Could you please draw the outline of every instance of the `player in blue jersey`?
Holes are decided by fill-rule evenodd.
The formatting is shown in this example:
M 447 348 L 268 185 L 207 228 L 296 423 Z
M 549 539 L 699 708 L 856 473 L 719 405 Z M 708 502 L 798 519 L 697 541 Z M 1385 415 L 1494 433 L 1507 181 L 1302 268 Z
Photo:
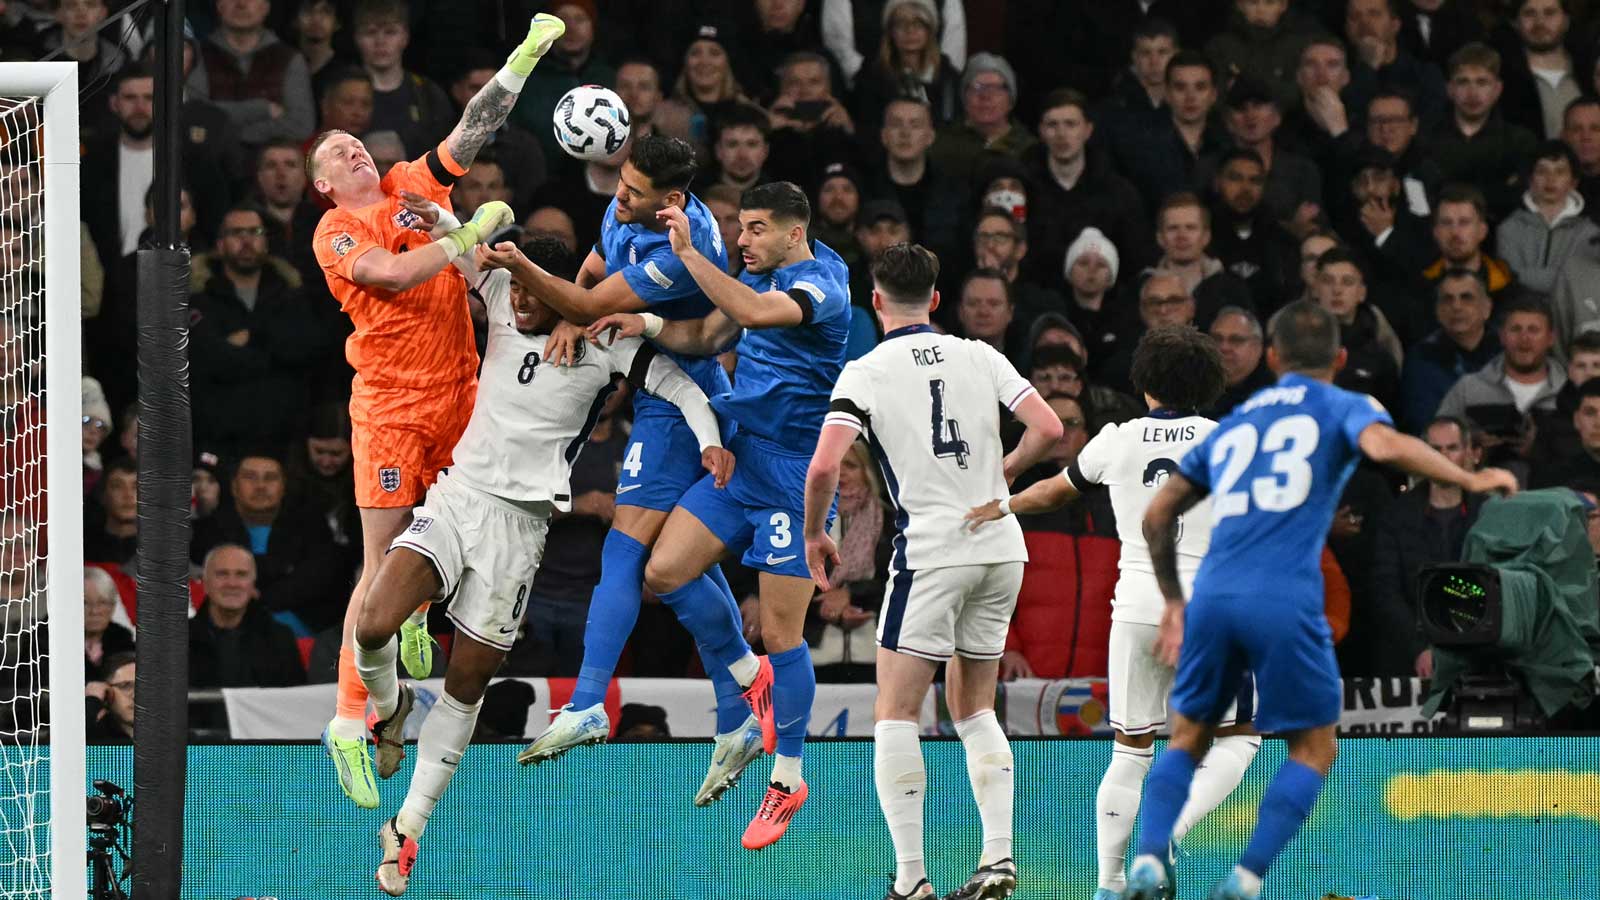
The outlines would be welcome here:
M 703 574 L 729 551 L 742 552 L 743 564 L 759 571 L 761 632 L 770 657 L 742 659 L 731 668 L 735 679 L 749 688 L 758 712 L 766 709 L 761 683 L 770 683 L 771 718 L 762 715 L 764 749 L 777 753 L 769 788 L 741 842 L 748 849 L 762 849 L 780 838 L 807 795 L 800 761 L 815 688 L 814 671 L 802 628 L 814 591 L 801 540 L 806 472 L 826 415 L 833 386 L 843 366 L 851 316 L 846 263 L 826 245 L 807 241 L 810 207 L 804 192 L 790 182 L 757 185 L 741 197 L 739 248 L 746 268 L 737 280 L 725 274 L 721 261 L 707 258 L 693 243 L 691 223 L 681 210 L 667 208 L 659 214 L 668 225 L 675 253 L 718 310 L 700 320 L 665 321 L 653 315 L 610 316 L 593 324 L 590 334 L 645 334 L 660 346 L 685 352 L 710 352 L 736 345 L 738 359 L 733 391 L 712 395 L 712 408 L 738 428 L 729 445 L 739 463 L 725 490 L 702 478 L 678 503 L 655 545 L 645 573 L 646 585 L 665 598 L 698 593 L 709 596 L 715 588 Z
M 1321 307 L 1300 300 L 1279 313 L 1266 357 L 1280 381 L 1254 394 L 1187 454 L 1146 511 L 1143 529 L 1165 606 L 1155 652 L 1177 670 L 1171 697 L 1172 740 L 1147 777 L 1138 852 L 1123 900 L 1154 900 L 1175 895 L 1169 851 L 1173 827 L 1221 715 L 1232 700 L 1243 669 L 1254 671 L 1259 696 L 1255 722 L 1259 731 L 1283 736 L 1289 755 L 1262 797 L 1256 828 L 1238 865 L 1211 895 L 1216 900 L 1257 897 L 1268 866 L 1298 830 L 1312 808 L 1336 754 L 1335 728 L 1342 707 L 1342 685 L 1324 612 L 1319 556 L 1342 491 L 1361 456 L 1476 493 L 1517 490 L 1514 478 L 1505 470 L 1464 471 L 1420 440 L 1396 431 L 1387 412 L 1371 397 L 1333 387 L 1330 381 L 1345 361 L 1337 320 Z M 1212 502 L 1213 529 L 1209 549 L 1194 580 L 1194 598 L 1186 610 L 1176 559 L 1177 518 L 1209 494 Z
M 655 135 L 638 138 L 621 169 L 617 193 L 604 218 L 600 240 L 585 261 L 575 283 L 552 276 L 505 243 L 486 254 L 568 322 L 583 326 L 608 314 L 648 310 L 666 320 L 701 319 L 714 308 L 674 252 L 657 212 L 670 208 L 685 218 L 688 240 L 704 257 L 724 266 L 727 254 L 713 213 L 687 190 L 696 165 L 693 149 L 684 141 Z M 624 645 L 637 620 L 646 558 L 672 508 L 703 472 L 697 440 L 676 406 L 641 392 L 634 401 L 634 423 L 617 488 L 615 517 L 602 551 L 602 576 L 592 595 L 585 635 L 585 656 L 574 693 L 544 734 L 517 757 L 524 764 L 552 759 L 580 744 L 604 742 L 611 729 L 603 698 Z M 718 611 L 675 609 L 695 637 L 717 692 L 718 738 L 710 774 L 694 802 L 707 804 L 726 789 L 726 770 L 739 771 L 762 752 L 760 727 L 727 670 L 728 662 L 751 655 L 738 624 L 738 607 L 718 568 L 709 573 L 718 590 Z M 728 392 L 729 379 L 714 355 L 667 353 L 709 397 Z M 582 331 L 557 329 L 546 356 L 558 358 L 583 353 Z

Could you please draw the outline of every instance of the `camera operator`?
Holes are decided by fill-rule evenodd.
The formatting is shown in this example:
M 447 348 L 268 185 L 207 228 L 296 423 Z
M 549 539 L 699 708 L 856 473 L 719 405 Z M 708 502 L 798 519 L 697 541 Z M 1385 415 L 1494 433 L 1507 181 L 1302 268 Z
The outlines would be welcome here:
M 108 655 L 101 668 L 103 680 L 89 683 L 86 687 L 87 742 L 91 744 L 128 744 L 132 742 L 134 722 L 135 655 L 132 651 Z

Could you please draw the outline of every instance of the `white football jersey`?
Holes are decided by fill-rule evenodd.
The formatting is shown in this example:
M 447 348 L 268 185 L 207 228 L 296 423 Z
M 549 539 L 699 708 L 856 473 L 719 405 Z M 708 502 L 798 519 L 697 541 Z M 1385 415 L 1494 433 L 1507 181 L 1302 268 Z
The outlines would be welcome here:
M 1164 600 L 1158 586 L 1142 528 L 1145 511 L 1167 477 L 1179 471 L 1179 463 L 1187 452 L 1217 427 L 1217 422 L 1195 415 L 1183 415 L 1163 410 L 1120 424 L 1107 424 L 1083 449 L 1078 458 L 1062 475 L 1081 492 L 1096 484 L 1108 486 L 1121 544 L 1118 581 L 1113 602 L 1113 620 L 1152 625 L 1160 624 Z M 1186 596 L 1191 596 L 1193 580 L 1209 544 L 1211 528 L 1210 501 L 1208 497 L 1179 519 L 1177 563 Z
M 964 515 L 973 507 L 1007 495 L 1000 430 L 1000 406 L 1012 409 L 1035 390 L 1001 354 L 985 343 L 940 334 L 925 325 L 892 330 L 874 350 L 846 365 L 835 386 L 826 424 L 846 425 L 863 433 L 879 463 L 897 512 L 892 567 L 897 571 L 1024 561 L 1028 558 L 1020 527 L 1012 516 L 972 532 L 963 528 Z
M 639 338 L 620 339 L 610 346 L 583 345 L 579 363 L 567 367 L 544 363 L 542 356 L 549 336 L 525 334 L 516 329 L 510 302 L 510 275 L 505 269 L 489 272 L 477 289 L 487 308 L 488 336 L 472 416 L 454 451 L 450 476 L 490 494 L 518 503 L 548 501 L 564 512 L 571 509 L 569 474 L 598 417 L 606 398 L 615 390 L 614 377 L 622 374 L 634 385 L 679 406 L 702 448 L 721 445 L 717 420 L 704 393 L 673 361 Z

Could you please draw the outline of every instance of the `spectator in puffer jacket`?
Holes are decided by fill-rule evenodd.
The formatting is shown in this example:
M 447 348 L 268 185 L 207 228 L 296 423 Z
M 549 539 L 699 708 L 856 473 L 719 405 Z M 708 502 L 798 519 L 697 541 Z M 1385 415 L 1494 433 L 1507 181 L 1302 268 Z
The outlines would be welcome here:
M 1120 545 L 1107 491 L 1097 487 L 1077 501 L 1049 513 L 1019 517 L 1031 561 L 1026 568 L 999 673 L 1002 680 L 1023 678 L 1103 677 L 1107 674 L 1111 603 L 1117 579 Z M 1069 396 L 1057 394 L 1047 400 L 1063 422 L 1063 435 L 1044 463 L 1019 478 L 1016 486 L 1022 486 L 1025 479 L 1053 478 L 1076 461 L 1089 436 L 1082 407 Z
M 1573 151 L 1561 141 L 1548 141 L 1541 145 L 1532 160 L 1528 191 L 1523 194 L 1523 205 L 1497 227 L 1496 246 L 1501 257 L 1510 265 L 1524 289 L 1543 300 L 1549 300 L 1555 288 L 1558 275 L 1573 258 L 1600 264 L 1600 227 L 1585 215 L 1585 201 L 1577 190 L 1578 162 Z

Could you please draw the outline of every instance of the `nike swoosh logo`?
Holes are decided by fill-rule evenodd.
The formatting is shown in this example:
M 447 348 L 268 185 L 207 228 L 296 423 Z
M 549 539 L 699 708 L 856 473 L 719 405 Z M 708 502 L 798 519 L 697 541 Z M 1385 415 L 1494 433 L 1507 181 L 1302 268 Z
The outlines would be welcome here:
M 766 565 L 778 565 L 796 559 L 798 555 L 790 555 L 782 557 L 775 557 L 769 552 L 766 559 Z
M 452 758 L 447 756 L 441 758 L 441 762 L 446 765 L 453 767 L 458 766 L 461 757 Z
M 634 485 L 620 486 L 616 489 L 615 494 L 620 495 L 639 488 L 643 486 L 642 484 L 632 484 Z
M 804 716 L 799 716 L 789 721 L 781 723 L 775 723 L 775 727 L 780 730 L 788 728 L 801 721 Z
M 511 633 L 515 630 L 515 626 L 507 628 L 501 628 L 498 630 L 500 634 L 507 634 Z

